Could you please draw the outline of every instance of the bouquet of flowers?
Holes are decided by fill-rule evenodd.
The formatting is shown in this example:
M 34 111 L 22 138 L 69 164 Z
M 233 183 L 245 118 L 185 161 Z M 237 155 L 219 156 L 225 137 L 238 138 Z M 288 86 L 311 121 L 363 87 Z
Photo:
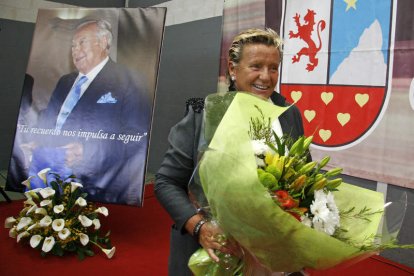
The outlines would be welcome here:
M 384 205 L 383 194 L 343 183 L 342 179 L 335 177 L 342 172 L 340 168 L 335 168 L 326 172 L 322 170 L 329 161 L 329 156 L 318 162 L 310 160 L 308 150 L 312 137 L 300 137 L 296 142 L 287 137 L 279 139 L 272 130 L 271 123 L 289 107 L 281 108 L 254 96 L 243 93 L 227 93 L 232 95 L 211 95 L 207 97 L 205 106 L 204 137 L 208 146 L 205 151 L 189 186 L 198 202 L 208 202 L 208 206 L 203 206 L 219 224 L 227 237 L 236 240 L 243 250 L 245 254 L 241 261 L 244 267 L 232 256 L 222 256 L 225 260 L 218 264 L 212 262 L 201 248 L 190 259 L 189 266 L 195 275 L 248 275 L 257 267 L 263 271 L 297 271 L 304 268 L 325 269 L 366 254 L 373 254 L 384 248 L 397 247 L 389 234 L 384 232 L 378 238 L 377 233 L 383 215 Z M 201 185 L 204 195 L 197 194 Z M 224 269 L 222 264 L 232 264 Z
M 30 190 L 30 181 L 36 176 L 32 176 L 22 183 L 29 189 L 24 193 L 27 199 L 24 203 L 24 207 L 16 217 L 10 217 L 5 220 L 5 227 L 10 228 L 9 236 L 16 239 L 18 243 L 22 240 L 28 240 L 31 247 L 41 250 L 41 255 L 45 256 L 50 253 L 59 256 L 63 256 L 65 252 L 76 252 L 79 258 L 83 259 L 87 256 L 95 255 L 91 248 L 91 244 L 95 245 L 103 251 L 108 258 L 112 258 L 115 252 L 115 247 L 112 247 L 109 237 L 110 231 L 102 236 L 100 232 L 101 224 L 99 219 L 99 215 L 109 216 L 107 207 L 97 207 L 92 203 L 86 201 L 87 194 L 82 192 L 83 185 L 75 181 L 75 176 L 70 176 L 63 180 L 60 175 L 52 172 L 47 168 L 39 172 L 38 176 L 45 184 L 46 188 L 38 188 Z

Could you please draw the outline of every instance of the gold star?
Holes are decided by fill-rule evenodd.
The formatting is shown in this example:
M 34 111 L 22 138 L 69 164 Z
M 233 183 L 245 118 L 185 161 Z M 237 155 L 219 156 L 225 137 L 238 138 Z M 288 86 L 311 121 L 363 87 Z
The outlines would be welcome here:
M 356 2 L 359 0 L 345 0 L 343 1 L 347 4 L 346 11 L 348 11 L 351 7 L 355 9 L 356 11 Z

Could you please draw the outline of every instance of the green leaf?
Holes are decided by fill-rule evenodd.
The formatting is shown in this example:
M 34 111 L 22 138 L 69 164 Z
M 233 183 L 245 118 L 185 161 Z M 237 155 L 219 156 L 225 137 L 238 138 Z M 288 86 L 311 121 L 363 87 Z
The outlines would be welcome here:
M 80 260 L 84 260 L 85 258 L 85 254 L 83 249 L 82 248 L 78 248 L 77 253 L 78 259 Z

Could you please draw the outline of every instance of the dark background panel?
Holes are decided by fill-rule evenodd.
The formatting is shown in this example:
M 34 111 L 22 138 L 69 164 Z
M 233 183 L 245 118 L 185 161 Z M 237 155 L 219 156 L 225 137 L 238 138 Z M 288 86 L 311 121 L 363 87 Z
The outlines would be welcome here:
M 17 121 L 18 112 L 20 105 L 21 93 L 25 74 L 29 56 L 32 38 L 34 31 L 35 24 L 15 21 L 4 19 L 0 19 L 0 99 L 0 169 L 5 169 L 8 167 Z
M 129 8 L 133 8 L 138 7 L 144 8 L 149 7 L 163 3 L 171 1 L 172 0 L 128 0 L 125 2 L 127 3 Z
M 216 92 L 218 78 L 221 35 L 221 29 L 222 17 L 218 17 L 170 26 L 166 27 L 162 50 L 157 92 L 156 93 L 155 112 L 153 122 L 149 159 L 147 171 L 153 173 L 157 171 L 161 163 L 164 154 L 168 146 L 167 136 L 171 127 L 175 124 L 183 117 L 185 109 L 185 103 L 188 98 L 197 97 L 204 97 L 209 94 Z
M 87 0 L 89 1 L 81 0 L 54 0 L 50 2 L 53 2 L 72 5 L 73 5 L 81 7 L 109 7 L 120 8 L 125 7 L 125 4 L 126 0 Z

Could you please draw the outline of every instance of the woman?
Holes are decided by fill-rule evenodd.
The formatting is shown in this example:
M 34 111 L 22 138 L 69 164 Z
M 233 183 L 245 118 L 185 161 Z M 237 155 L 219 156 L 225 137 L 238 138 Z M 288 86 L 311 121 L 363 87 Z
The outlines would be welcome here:
M 216 238 L 221 231 L 217 225 L 206 221 L 202 214 L 197 212 L 197 208 L 191 202 L 188 192 L 188 183 L 197 164 L 198 150 L 203 114 L 199 104 L 190 108 L 186 116 L 170 130 L 169 139 L 170 147 L 166 153 L 161 166 L 156 176 L 155 189 L 156 196 L 175 222 L 171 231 L 169 267 L 169 275 L 192 275 L 187 265 L 190 257 L 201 246 L 207 251 L 213 260 L 220 261 L 214 253 L 215 249 L 226 253 L 237 254 L 237 246 L 223 245 Z M 281 40 L 277 33 L 270 29 L 263 30 L 257 29 L 248 29 L 235 37 L 229 50 L 228 61 L 228 71 L 230 78 L 230 91 L 244 91 L 272 101 L 275 105 L 284 106 L 289 105 L 282 96 L 274 91 L 278 81 L 278 70 L 282 55 Z M 279 117 L 273 125 L 274 130 L 278 135 L 287 134 L 295 139 L 304 134 L 301 116 L 299 110 L 293 105 Z

